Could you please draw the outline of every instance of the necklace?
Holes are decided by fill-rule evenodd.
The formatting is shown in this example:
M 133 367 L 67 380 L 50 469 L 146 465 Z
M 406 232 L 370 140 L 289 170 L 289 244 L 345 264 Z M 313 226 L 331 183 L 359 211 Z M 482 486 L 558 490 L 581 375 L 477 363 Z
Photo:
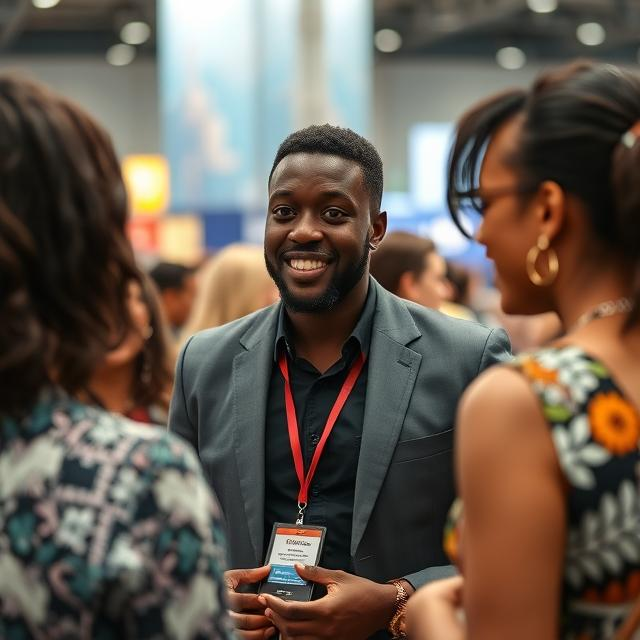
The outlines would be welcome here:
M 596 319 L 630 312 L 633 306 L 631 298 L 627 297 L 622 297 L 617 299 L 605 301 L 600 303 L 593 308 L 587 311 L 580 316 L 573 326 L 571 330 L 572 331 L 582 327 L 588 323 Z

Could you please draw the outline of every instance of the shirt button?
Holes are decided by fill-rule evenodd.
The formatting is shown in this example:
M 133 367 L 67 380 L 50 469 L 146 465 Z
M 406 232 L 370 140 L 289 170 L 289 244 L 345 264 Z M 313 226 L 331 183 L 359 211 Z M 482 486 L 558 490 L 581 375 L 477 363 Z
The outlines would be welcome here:
M 312 445 L 315 446 L 318 444 L 320 437 L 316 434 L 315 433 L 311 435 L 310 440 Z
M 320 491 L 317 487 L 313 487 L 311 491 L 311 495 L 315 497 L 319 496 L 320 492 Z

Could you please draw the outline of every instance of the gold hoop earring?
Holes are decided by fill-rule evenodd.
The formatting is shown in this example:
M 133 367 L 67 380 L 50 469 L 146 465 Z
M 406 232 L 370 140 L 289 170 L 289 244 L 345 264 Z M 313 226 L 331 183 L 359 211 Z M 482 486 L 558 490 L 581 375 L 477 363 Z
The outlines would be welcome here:
M 547 235 L 541 234 L 538 239 L 536 244 L 528 252 L 526 258 L 526 266 L 529 279 L 534 285 L 542 287 L 549 286 L 556 280 L 559 270 L 559 262 L 557 254 L 550 244 Z M 542 252 L 547 252 L 548 271 L 547 275 L 543 277 L 538 271 L 536 265 L 539 258 Z

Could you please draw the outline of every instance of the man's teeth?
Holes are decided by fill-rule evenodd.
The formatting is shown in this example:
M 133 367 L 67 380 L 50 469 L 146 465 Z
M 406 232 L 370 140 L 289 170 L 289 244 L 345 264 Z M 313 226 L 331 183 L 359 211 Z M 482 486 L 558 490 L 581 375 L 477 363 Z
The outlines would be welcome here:
M 326 264 L 325 262 L 316 260 L 310 260 L 292 259 L 290 262 L 291 267 L 296 270 L 306 271 L 323 268 Z

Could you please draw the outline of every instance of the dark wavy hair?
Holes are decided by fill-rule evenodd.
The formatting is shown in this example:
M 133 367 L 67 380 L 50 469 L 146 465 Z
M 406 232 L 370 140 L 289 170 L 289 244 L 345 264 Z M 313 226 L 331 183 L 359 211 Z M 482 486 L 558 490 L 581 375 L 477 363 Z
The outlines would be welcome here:
M 136 359 L 135 366 L 134 386 L 132 394 L 132 398 L 137 406 L 147 406 L 155 403 L 168 410 L 169 392 L 173 379 L 173 372 L 175 360 L 173 345 L 168 333 L 168 325 L 160 303 L 158 289 L 151 277 L 143 273 L 140 282 L 142 293 L 142 297 L 149 313 L 149 325 L 152 330 L 151 336 L 145 341 L 143 349 Z
M 71 393 L 81 388 L 111 345 L 114 327 L 122 337 L 131 325 L 126 305 L 127 282 L 139 276 L 125 231 L 127 201 L 119 165 L 108 134 L 80 108 L 40 85 L 17 76 L 1 75 L 0 80 L 0 414 L 15 415 L 28 411 L 42 388 L 55 383 Z
M 623 135 L 640 120 L 640 75 L 611 65 L 578 60 L 541 75 L 529 90 L 510 90 L 491 97 L 471 109 L 460 120 L 450 158 L 448 178 L 448 204 L 454 221 L 462 232 L 468 235 L 460 214 L 462 202 L 466 200 L 472 204 L 486 144 L 499 127 L 516 115 L 522 116 L 523 120 L 518 148 L 510 161 L 520 176 L 522 196 L 533 193 L 544 180 L 553 181 L 582 202 L 587 212 L 587 221 L 595 236 L 611 251 L 626 256 L 636 268 L 635 302 L 627 327 L 640 321 L 640 158 L 640 141 L 630 146 L 623 144 Z

